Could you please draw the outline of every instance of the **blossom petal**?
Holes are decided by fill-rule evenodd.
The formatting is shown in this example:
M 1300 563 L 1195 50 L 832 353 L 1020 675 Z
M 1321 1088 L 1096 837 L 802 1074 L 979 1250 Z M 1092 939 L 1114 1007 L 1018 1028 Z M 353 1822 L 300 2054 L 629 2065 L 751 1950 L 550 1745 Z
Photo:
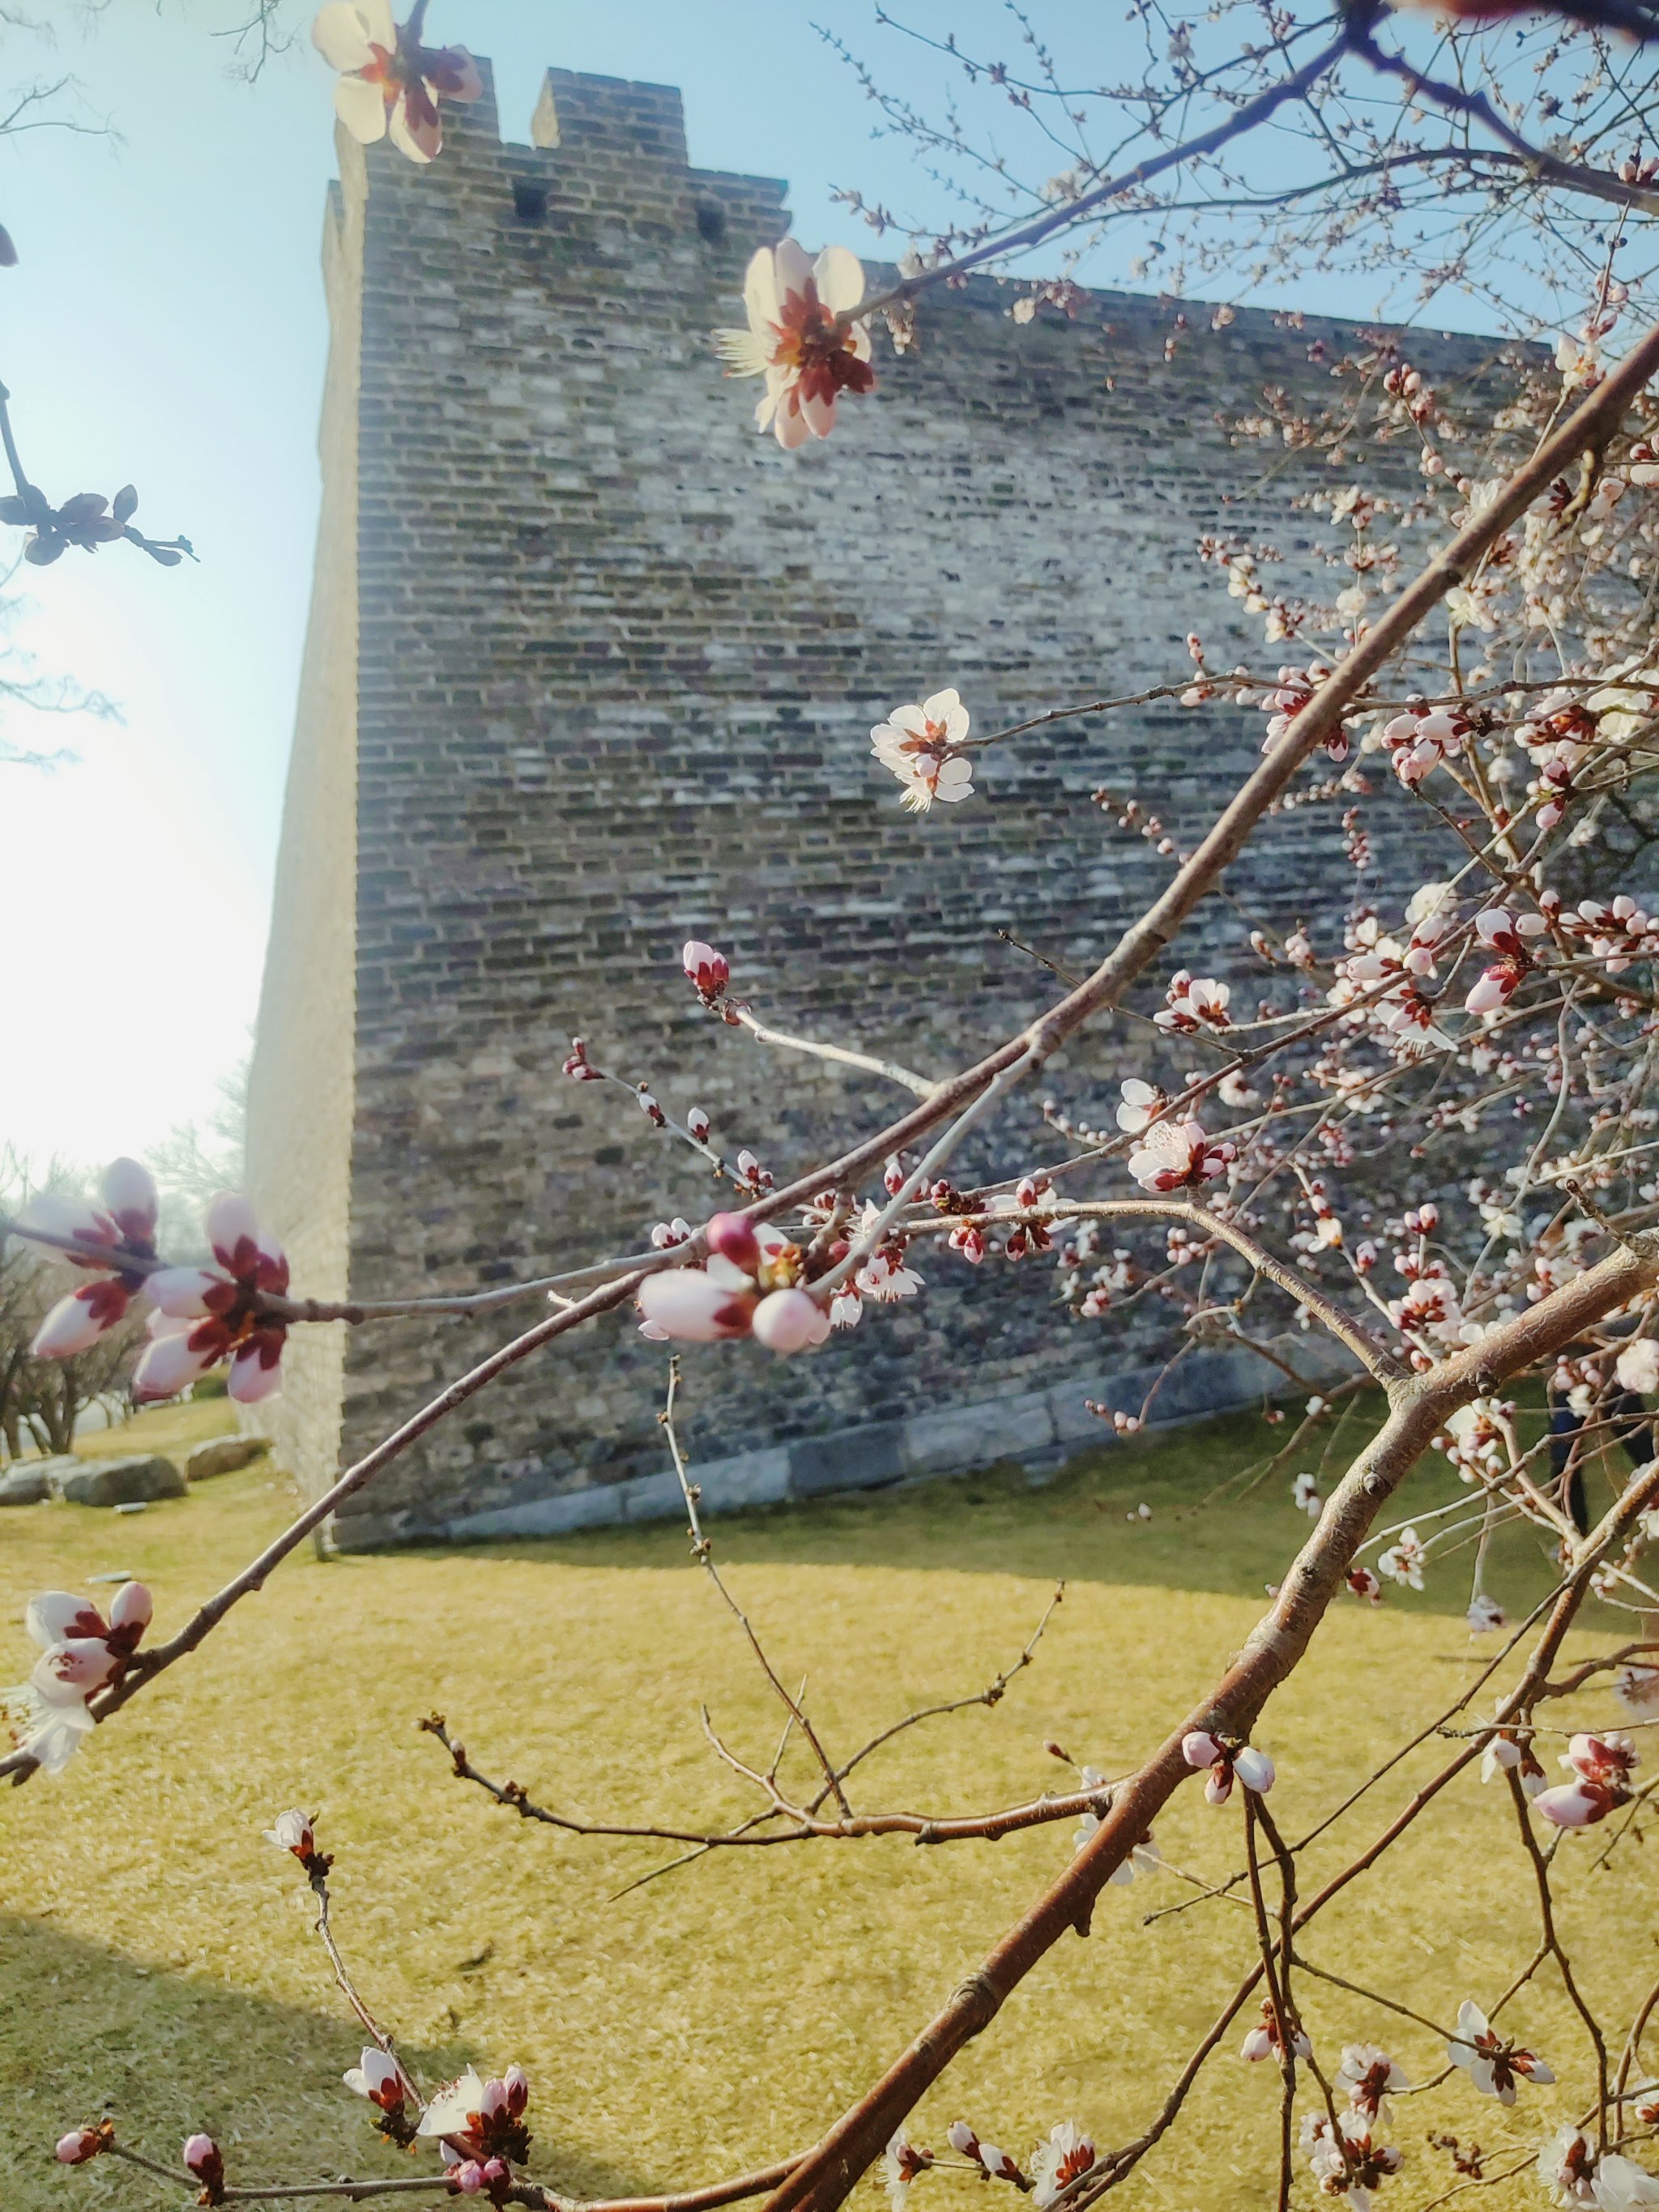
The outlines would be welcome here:
M 411 161 L 425 166 L 434 159 L 441 149 L 441 125 L 429 93 L 424 100 L 412 96 L 409 88 L 392 104 L 389 117 L 390 142 Z
M 256 1403 L 281 1392 L 283 1385 L 279 1345 L 276 1355 L 270 1355 L 258 1331 L 252 1340 L 238 1350 L 232 1362 L 227 1387 L 229 1396 L 239 1403 Z
M 99 1210 L 82 1202 L 73 1202 L 51 1194 L 42 1194 L 30 1200 L 17 1218 L 15 1233 L 50 1257 L 67 1264 L 82 1264 L 67 1259 L 59 1244 L 42 1242 L 39 1235 L 93 1247 L 112 1244 L 118 1240 L 114 1224 Z
M 819 252 L 812 270 L 820 301 L 831 313 L 840 313 L 857 307 L 864 298 L 865 276 L 858 258 L 846 246 L 830 245 Z
M 332 68 L 343 72 L 357 70 L 371 63 L 374 57 L 357 9 L 348 0 L 328 0 L 313 19 L 311 33 L 313 46 Z
M 751 258 L 745 271 L 744 298 L 751 332 L 766 342 L 768 360 L 775 343 L 774 329 L 781 316 L 781 306 L 775 258 L 772 249 L 762 247 Z
M 38 1645 L 46 1650 L 70 1638 L 101 1635 L 106 1626 L 96 1607 L 82 1596 L 62 1591 L 46 1591 L 30 1600 L 25 1610 L 24 1623 L 27 1632 Z
M 785 393 L 777 405 L 772 425 L 776 441 L 786 450 L 793 451 L 805 444 L 812 434 L 801 410 L 797 395 L 792 391 Z
M 30 1344 L 30 1354 L 36 1358 L 61 1358 L 72 1357 L 88 1349 L 113 1322 L 103 1317 L 92 1285 L 66 1296 L 50 1310 Z M 106 1287 L 108 1279 L 99 1279 L 97 1288 Z
M 243 1273 L 259 1244 L 259 1231 L 256 1216 L 247 1199 L 240 1193 L 222 1192 L 214 1198 L 207 1210 L 206 1227 L 209 1242 L 221 1264 L 233 1274 Z M 240 1250 L 244 1243 L 250 1249 L 246 1256 Z
M 215 1310 L 210 1294 L 220 1292 L 219 1304 L 225 1303 L 225 1294 L 235 1295 L 233 1280 L 221 1270 L 204 1268 L 173 1268 L 161 1270 L 148 1278 L 144 1288 L 160 1314 L 174 1318 L 201 1318 Z
M 161 1204 L 154 1176 L 139 1163 L 124 1156 L 109 1164 L 100 1186 L 106 1207 L 126 1237 L 147 1239 L 154 1236 Z
M 422 2136 L 434 2137 L 466 2130 L 471 2115 L 482 2109 L 484 2085 L 475 2069 L 470 2068 L 454 2081 L 440 2087 L 427 2106 L 417 2130 Z
M 137 1581 L 131 1581 L 120 1586 L 111 1602 L 109 1619 L 112 1629 L 148 1628 L 153 1617 L 153 1597 L 147 1586 Z
M 55 1776 L 63 1772 L 80 1745 L 82 1740 L 96 1724 L 82 1701 L 52 1705 L 40 1710 L 33 1727 L 23 1735 L 19 1747 L 25 1755 L 35 1759 L 44 1771 Z
M 358 76 L 348 75 L 340 77 L 334 87 L 334 105 L 337 117 L 350 136 L 361 144 L 372 144 L 385 137 L 387 128 L 386 104 L 380 87 Z
M 781 240 L 774 250 L 773 258 L 776 290 L 780 303 L 787 294 L 803 295 L 813 275 L 812 265 L 801 246 L 791 236 Z
M 174 1396 L 215 1365 L 224 1352 L 223 1337 L 207 1329 L 185 1327 L 153 1337 L 136 1366 L 131 1383 L 134 1399 L 162 1399 Z M 210 1340 L 198 1346 L 198 1337 Z

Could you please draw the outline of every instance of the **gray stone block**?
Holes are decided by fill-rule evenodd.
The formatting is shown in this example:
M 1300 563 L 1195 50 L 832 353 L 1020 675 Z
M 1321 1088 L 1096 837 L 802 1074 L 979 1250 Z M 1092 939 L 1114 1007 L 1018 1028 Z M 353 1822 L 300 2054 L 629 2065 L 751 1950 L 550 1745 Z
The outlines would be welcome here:
M 908 1470 L 905 1447 L 913 1422 L 896 1421 L 857 1425 L 818 1437 L 793 1441 L 787 1448 L 790 1495 L 802 1498 L 836 1491 L 880 1486 L 901 1480 Z
M 671 1470 L 658 1474 L 633 1478 L 616 1486 L 622 1497 L 622 1518 L 630 1522 L 658 1520 L 681 1516 L 685 1512 L 684 1498 L 678 1476 Z
M 914 1474 L 951 1473 L 1042 1449 L 1056 1441 L 1047 1393 L 1032 1393 L 915 1417 L 904 1425 L 905 1472 Z
M 191 1450 L 186 1459 L 185 1471 L 187 1481 L 193 1482 L 241 1469 L 268 1451 L 269 1444 L 264 1438 L 233 1435 L 210 1440 Z
M 52 1480 L 52 1494 L 70 1504 L 107 1508 L 121 1504 L 185 1496 L 187 1486 L 182 1474 L 170 1460 L 156 1455 L 131 1455 L 99 1460 L 77 1462 L 75 1469 Z
M 32 1504 L 44 1501 L 52 1494 L 42 1462 L 29 1462 L 14 1467 L 0 1476 L 0 1506 Z
M 616 1525 L 623 1519 L 621 1494 L 623 1486 L 613 1484 L 590 1487 L 459 1516 L 446 1524 L 445 1533 L 453 1538 L 469 1539 L 530 1537 L 562 1534 L 586 1528 Z
M 1046 1394 L 1056 1443 L 1082 1448 L 1102 1442 L 1111 1434 L 1097 1416 L 1086 1411 L 1085 1400 L 1104 1402 L 1103 1394 L 1110 1386 L 1105 1378 L 1081 1379 L 1052 1386 Z
M 790 1492 L 791 1451 L 787 1446 L 741 1455 L 692 1467 L 691 1478 L 702 1488 L 703 1506 L 713 1513 L 781 1502 Z

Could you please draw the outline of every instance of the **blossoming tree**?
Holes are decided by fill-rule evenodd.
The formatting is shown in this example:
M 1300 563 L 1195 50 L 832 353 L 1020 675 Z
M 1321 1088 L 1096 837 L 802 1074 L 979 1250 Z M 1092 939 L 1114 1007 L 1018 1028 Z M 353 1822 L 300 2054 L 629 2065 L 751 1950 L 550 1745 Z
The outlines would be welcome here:
M 725 1181 L 726 1204 L 706 1220 L 660 1222 L 639 1252 L 454 1298 L 328 1305 L 293 1293 L 283 1254 L 234 1195 L 210 1209 L 211 1266 L 176 1268 L 156 1249 L 155 1188 L 131 1161 L 113 1164 L 99 1206 L 37 1208 L 10 1226 L 83 1278 L 42 1326 L 39 1352 L 70 1354 L 146 1310 L 137 1393 L 164 1397 L 225 1358 L 238 1400 L 270 1395 L 292 1329 L 552 1302 L 540 1317 L 408 1417 L 230 1583 L 194 1608 L 128 1583 L 105 1613 L 73 1593 L 42 1593 L 25 1622 L 39 1652 L 0 1770 L 17 1783 L 82 1767 L 88 1741 L 184 1663 L 343 1500 L 506 1370 L 617 1308 L 671 1346 L 664 1425 L 698 1559 L 739 1624 L 812 1773 L 807 1787 L 716 1746 L 756 1794 L 751 1818 L 724 1828 L 581 1822 L 483 1772 L 441 1716 L 425 1723 L 459 1780 L 538 1824 L 725 1851 L 896 1835 L 951 1848 L 1037 1827 L 1059 1831 L 1049 1881 L 956 1991 L 810 2149 L 626 2212 L 692 2212 L 754 2197 L 772 2212 L 827 2212 L 878 2168 L 896 2209 L 951 2169 L 1071 2212 L 1124 2185 L 1176 2125 L 1212 2055 L 1227 2045 L 1279 2083 L 1267 2114 L 1280 2208 L 1310 2192 L 1354 2208 L 1413 2187 L 1395 2111 L 1419 2087 L 1390 2051 L 1359 2039 L 1322 2048 L 1303 2017 L 1313 1978 L 1435 2039 L 1440 2071 L 1509 2112 L 1562 2088 L 1569 2113 L 1494 2156 L 1448 2138 L 1456 2190 L 1506 2182 L 1610 2212 L 1658 2203 L 1659 2066 L 1648 2034 L 1659 1981 L 1626 2019 L 1597 2012 L 1554 1907 L 1577 1850 L 1623 1864 L 1649 1815 L 1640 1734 L 1659 1717 L 1659 1596 L 1644 1554 L 1659 1524 L 1659 1468 L 1642 1401 L 1659 1389 L 1655 915 L 1630 869 L 1648 845 L 1659 744 L 1653 596 L 1659 560 L 1659 328 L 1640 328 L 1604 254 L 1556 356 L 1516 359 L 1504 401 L 1433 390 L 1399 337 L 1367 341 L 1342 362 L 1328 418 L 1271 405 L 1264 434 L 1328 459 L 1315 574 L 1275 578 L 1269 548 L 1210 541 L 1197 554 L 1263 627 L 1261 663 L 1218 669 L 1197 633 L 1164 690 L 1194 718 L 1244 705 L 1262 715 L 1260 761 L 1188 850 L 1164 827 L 1156 791 L 1103 800 L 1103 833 L 1147 838 L 1169 863 L 1165 886 L 1091 973 L 975 1063 L 932 1083 L 847 1041 L 803 1040 L 763 1023 L 718 945 L 684 946 L 685 983 L 709 1014 L 779 1054 L 826 1056 L 908 1097 L 887 1126 L 781 1183 L 746 1150 L 727 1162 L 700 1110 L 673 1121 L 653 1091 L 574 1040 L 566 1076 L 611 1086 Z M 680 1370 L 749 1336 L 781 1358 L 835 1358 L 836 1334 L 916 1296 L 941 1264 L 997 1267 L 1048 1254 L 1063 1310 L 1105 1329 L 1136 1303 L 1168 1313 L 1171 1361 L 1206 1329 L 1251 1341 L 1261 1313 L 1327 1334 L 1352 1373 L 1309 1404 L 1278 1463 L 1311 1525 L 1246 1644 L 1126 1772 L 1072 1765 L 1067 1785 L 1006 1806 L 923 1814 L 871 1802 L 862 1762 L 918 1712 L 849 1752 L 786 1686 L 719 1572 L 673 1425 Z M 1108 1887 L 1158 1869 L 1155 1824 L 1200 1774 L 1221 1859 L 1197 1887 L 1240 1907 L 1251 1933 L 1244 1972 L 1133 2137 L 1107 2143 L 1064 2113 L 1024 2161 L 963 2118 L 931 2147 L 912 2133 L 917 2103 Z M 914 343 L 933 285 L 1143 199 L 1151 173 L 1203 176 L 1220 149 L 1350 64 L 1494 130 L 1480 35 L 1443 26 L 1444 82 L 1385 48 L 1380 15 L 1360 6 L 1328 27 L 1337 45 L 1234 101 L 1224 126 L 1073 191 L 1026 222 L 943 240 L 875 289 L 846 250 L 765 249 L 748 270 L 745 326 L 718 335 L 732 373 L 762 380 L 757 427 L 786 447 L 857 434 L 880 331 Z M 269 1831 L 315 1895 L 318 1934 L 368 2043 L 345 2080 L 381 2136 L 421 2160 L 409 2179 L 244 2186 L 204 2133 L 164 2164 L 101 2119 L 70 2125 L 58 2160 L 124 2159 L 212 2204 L 284 2196 L 465 2195 L 536 2207 L 560 2201 L 532 2172 L 532 2086 L 517 2066 L 423 2087 L 358 1990 L 330 1923 L 330 1854 L 297 1808 Z M 1328 1818 L 1298 1838 L 1273 1814 L 1273 1694 L 1318 1654 L 1328 1609 L 1462 1571 L 1468 1551 L 1468 1625 L 1492 1655 L 1409 1747 L 1357 1744 Z M 1518 1964 L 1497 1930 L 1482 1980 L 1449 2021 L 1310 1959 L 1309 1927 L 1474 1770 L 1534 1916 Z M 400 28 L 380 0 L 333 0 L 316 22 L 345 127 L 423 163 L 441 155 L 441 106 L 477 88 L 465 51 L 425 44 L 424 4 Z M 1244 920 L 1227 975 L 1176 966 L 1175 943 L 1244 847 L 1308 806 L 1327 809 L 1354 865 L 1354 895 L 1281 933 Z M 869 735 L 901 803 L 969 834 L 982 752 L 1139 702 L 1058 702 L 1017 730 L 975 733 L 971 707 L 932 669 Z M 1085 1024 L 1138 995 L 1150 1011 L 1145 1066 L 1088 1126 L 1040 1096 L 1042 1067 Z M 1401 1756 L 1437 1736 L 1442 1762 L 1316 1890 L 1303 1880 L 1309 1844 L 1377 1801 Z M 36 559 L 133 532 L 129 500 L 52 507 L 28 485 L 0 416 Z M 1538 1530 L 1555 1565 L 1549 1595 L 1516 1624 L 1481 1583 L 1487 1540 L 1510 1521 Z M 1534 161 L 1531 186 L 1644 209 L 1649 184 L 1582 149 Z M 1638 68 L 1646 10 L 1598 3 L 1571 10 L 1597 67 Z M 1328 1495 L 1293 1460 L 1339 1402 L 1364 1416 L 1364 1439 Z M 1578 2026 L 1571 2046 L 1540 2051 L 1511 2024 L 1541 1976 L 1559 1981 Z M 1452 1505 L 1407 1522 L 1393 1501 L 1429 1454 L 1462 1478 Z M 1367 870 L 1374 837 L 1406 822 L 1424 868 L 1381 892 Z M 1277 70 L 1312 32 L 1276 19 L 1272 48 L 1235 58 L 1243 80 Z M 1567 1651 L 1589 1597 L 1628 1615 L 1628 1635 Z M 963 1140 L 994 1128 L 1007 1165 L 989 1182 L 963 1175 Z M 1610 1442 L 1631 1465 L 1593 1510 L 1584 1462 Z M 994 1702 L 1034 1656 L 1041 1626 L 1014 1666 L 972 1703 Z M 1016 310 L 1067 305 L 1048 284 L 1017 295 Z

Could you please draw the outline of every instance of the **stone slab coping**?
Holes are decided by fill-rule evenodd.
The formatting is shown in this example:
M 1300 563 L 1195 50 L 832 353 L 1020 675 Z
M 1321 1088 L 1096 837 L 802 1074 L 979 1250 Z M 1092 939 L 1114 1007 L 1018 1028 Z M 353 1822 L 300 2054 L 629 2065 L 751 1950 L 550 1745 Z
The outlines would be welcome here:
M 1112 1431 L 1085 1409 L 1085 1399 L 1127 1413 L 1139 1413 L 1161 1370 L 1149 1367 L 884 1422 L 863 1424 L 693 1466 L 688 1472 L 702 1491 L 702 1510 L 709 1515 L 963 1473 L 1006 1460 L 1038 1468 L 1054 1467 L 1084 1449 L 1111 1441 Z M 420 1513 L 346 1516 L 336 1527 L 337 1541 L 353 1551 L 422 1540 L 482 1540 L 551 1535 L 681 1516 L 685 1507 L 672 1469 L 428 1522 Z M 1267 1396 L 1283 1396 L 1298 1388 L 1280 1367 L 1252 1351 L 1197 1351 L 1170 1371 L 1150 1408 L 1149 1426 L 1164 1426 L 1240 1408 Z M 1296 1334 L 1273 1346 L 1310 1391 L 1355 1371 L 1348 1355 L 1323 1341 Z

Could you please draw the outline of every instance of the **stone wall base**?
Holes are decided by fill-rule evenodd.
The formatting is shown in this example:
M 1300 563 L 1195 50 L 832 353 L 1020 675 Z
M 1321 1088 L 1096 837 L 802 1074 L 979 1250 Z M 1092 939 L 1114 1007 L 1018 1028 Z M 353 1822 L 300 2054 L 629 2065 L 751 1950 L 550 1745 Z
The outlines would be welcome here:
M 891 1486 L 1012 1461 L 1041 1471 L 1112 1440 L 1113 1432 L 1085 1408 L 1085 1399 L 1127 1413 L 1139 1413 L 1160 1370 L 1152 1367 L 908 1417 L 900 1420 L 861 1425 L 691 1467 L 705 1515 L 802 1500 L 836 1492 Z M 437 1521 L 413 1510 L 388 1515 L 350 1514 L 333 1532 L 339 1548 L 356 1552 L 421 1541 L 459 1542 L 565 1534 L 575 1530 L 680 1517 L 685 1510 L 678 1480 L 672 1469 L 622 1482 L 580 1488 Z M 1170 1371 L 1148 1412 L 1149 1426 L 1169 1425 L 1232 1410 L 1297 1389 L 1284 1368 L 1251 1351 L 1197 1351 Z M 1273 1347 L 1310 1390 L 1352 1373 L 1352 1361 L 1325 1340 L 1291 1334 Z

